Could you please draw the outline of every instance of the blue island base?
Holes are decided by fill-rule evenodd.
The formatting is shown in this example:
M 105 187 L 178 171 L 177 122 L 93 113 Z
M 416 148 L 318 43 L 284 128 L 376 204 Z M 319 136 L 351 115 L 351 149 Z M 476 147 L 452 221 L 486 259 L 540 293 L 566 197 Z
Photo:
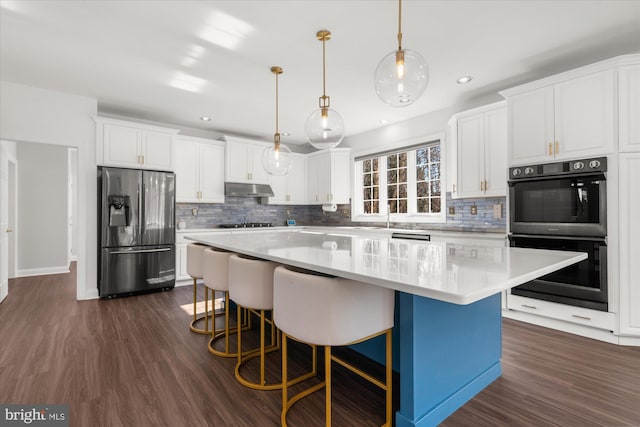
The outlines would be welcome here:
M 393 333 L 393 359 L 394 370 L 400 373 L 400 408 L 396 415 L 396 427 L 419 427 L 436 426 L 501 375 L 501 354 L 502 344 L 501 321 L 501 298 L 498 294 L 468 305 L 459 305 L 399 292 L 396 296 L 396 323 Z M 384 340 L 375 339 L 351 347 L 354 349 L 384 365 Z

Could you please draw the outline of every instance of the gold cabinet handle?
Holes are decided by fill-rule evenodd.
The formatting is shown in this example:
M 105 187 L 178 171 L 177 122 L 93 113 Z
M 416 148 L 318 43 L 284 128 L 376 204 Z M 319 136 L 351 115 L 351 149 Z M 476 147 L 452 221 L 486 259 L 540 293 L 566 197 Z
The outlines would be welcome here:
M 555 143 L 555 154 L 559 154 L 559 143 L 557 140 Z
M 578 315 L 574 314 L 572 314 L 572 317 L 584 320 L 591 320 L 591 318 L 587 316 Z
M 484 191 L 484 183 L 481 179 L 480 184 L 480 190 L 483 191 Z
M 8 233 L 10 233 L 14 231 L 10 228 L 7 228 L 6 231 Z
M 484 190 L 487 191 L 488 191 L 488 182 L 486 179 L 484 182 Z
M 456 193 L 456 184 L 453 184 L 453 193 Z
M 522 304 L 522 308 L 523 307 L 531 309 L 537 309 L 537 307 L 532 305 L 524 304 Z
M 553 149 L 552 145 L 554 145 L 550 142 L 549 141 L 548 148 L 548 154 L 549 156 L 553 155 Z

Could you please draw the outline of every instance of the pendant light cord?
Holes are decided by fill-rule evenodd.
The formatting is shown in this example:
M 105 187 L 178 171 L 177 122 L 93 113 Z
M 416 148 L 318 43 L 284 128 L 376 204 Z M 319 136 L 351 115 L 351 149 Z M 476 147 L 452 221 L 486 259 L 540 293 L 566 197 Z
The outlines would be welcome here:
M 279 108 L 279 103 L 278 92 L 279 94 L 278 85 L 278 73 L 276 73 L 276 97 L 275 95 L 276 103 L 275 113 L 276 112 L 275 118 L 275 122 L 276 134 L 280 133 L 279 132 L 278 128 Z
M 399 0 L 399 4 L 398 23 L 398 36 L 397 34 L 398 42 L 398 50 L 402 50 L 401 46 L 402 42 L 401 22 L 402 16 L 402 0 Z
M 325 57 L 325 53 L 326 49 L 325 48 L 326 42 L 326 38 L 325 36 L 322 40 L 323 48 L 323 98 L 326 98 L 326 80 L 325 61 L 326 61 Z

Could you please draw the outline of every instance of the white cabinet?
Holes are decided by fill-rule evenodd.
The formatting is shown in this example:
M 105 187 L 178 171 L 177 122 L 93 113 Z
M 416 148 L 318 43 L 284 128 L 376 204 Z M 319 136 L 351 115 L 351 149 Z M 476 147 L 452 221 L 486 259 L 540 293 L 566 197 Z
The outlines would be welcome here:
M 617 123 L 616 112 L 616 69 L 613 64 L 606 69 L 601 65 L 593 69 L 585 68 L 501 92 L 508 100 L 508 137 L 510 144 L 509 165 L 534 163 L 610 154 L 615 151 L 615 143 Z
M 177 134 L 180 130 L 154 126 L 119 120 L 100 117 L 96 117 L 96 161 L 98 165 L 172 171 L 173 167 L 173 141 L 173 135 Z
M 174 142 L 174 154 L 176 178 L 176 203 L 224 203 L 224 164 L 225 158 L 224 154 L 225 146 L 223 142 L 191 137 L 177 136 Z
M 621 152 L 640 151 L 640 64 L 620 66 L 619 73 L 619 149 Z
M 455 115 L 450 122 L 452 142 L 455 146 L 453 152 L 455 169 L 452 190 L 452 196 L 457 198 L 474 197 L 505 196 L 507 184 L 507 165 L 506 161 L 507 139 L 506 105 L 504 101 L 461 113 Z
M 619 154 L 619 225 L 620 229 L 619 238 L 620 245 L 619 256 L 619 281 L 620 285 L 619 300 L 619 330 L 621 335 L 631 335 L 640 337 L 640 219 L 640 186 L 640 153 Z
M 350 184 L 351 170 L 350 149 L 346 148 L 335 148 L 324 150 L 309 154 L 307 160 L 307 198 L 309 204 L 345 204 L 350 202 Z
M 234 137 L 225 137 L 227 142 L 226 149 L 226 171 L 225 173 L 226 181 L 233 182 L 263 184 L 269 184 L 269 175 L 264 169 L 262 165 L 262 156 L 264 149 L 270 147 L 271 144 Z
M 270 183 L 275 196 L 269 198 L 269 204 L 280 204 L 303 205 L 307 203 L 306 192 L 307 173 L 306 168 L 306 157 L 301 154 L 292 153 L 291 157 L 292 161 L 291 170 L 286 175 L 280 176 L 270 176 Z

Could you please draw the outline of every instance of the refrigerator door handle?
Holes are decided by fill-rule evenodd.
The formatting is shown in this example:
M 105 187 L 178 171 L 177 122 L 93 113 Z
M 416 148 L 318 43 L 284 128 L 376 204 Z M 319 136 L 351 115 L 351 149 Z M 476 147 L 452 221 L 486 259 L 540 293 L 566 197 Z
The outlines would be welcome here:
M 162 248 L 160 249 L 137 250 L 132 250 L 128 251 L 126 250 L 118 251 L 114 251 L 110 253 L 112 254 L 128 254 L 145 253 L 149 253 L 162 252 L 171 251 L 171 248 Z
M 138 199 L 139 213 L 138 218 L 139 224 L 140 242 L 143 243 L 143 238 L 145 231 L 146 231 L 144 227 L 143 218 L 146 213 L 144 207 L 144 182 L 138 185 Z

